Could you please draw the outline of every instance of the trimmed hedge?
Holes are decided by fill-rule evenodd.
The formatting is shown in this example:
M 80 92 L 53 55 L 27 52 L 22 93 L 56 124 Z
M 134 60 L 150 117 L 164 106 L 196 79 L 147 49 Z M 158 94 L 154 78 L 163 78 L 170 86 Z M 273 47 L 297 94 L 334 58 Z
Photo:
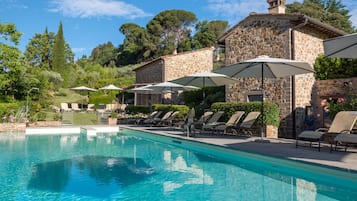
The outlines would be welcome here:
M 248 112 L 255 111 L 261 111 L 261 102 L 249 102 L 251 103 L 243 102 L 218 102 L 211 105 L 211 111 L 215 112 L 220 111 L 224 111 L 225 113 L 224 120 L 227 121 L 232 114 L 236 111 L 245 111 L 245 116 Z M 280 121 L 280 114 L 278 106 L 276 104 L 269 102 L 264 102 L 264 124 L 267 125 L 272 125 L 278 127 L 279 127 Z M 260 116 L 258 122 L 257 120 L 257 124 L 261 124 L 261 120 L 262 116 Z
M 158 104 L 154 104 L 153 106 L 153 110 L 159 110 L 164 112 L 162 113 L 165 113 L 169 111 L 179 111 L 179 113 L 177 117 L 177 119 L 184 119 L 188 112 L 189 112 L 190 108 L 188 106 L 184 105 L 176 105 Z
M 132 114 L 139 114 L 137 113 L 149 114 L 150 112 L 150 108 L 148 106 L 138 105 L 134 106 L 136 105 L 128 105 L 125 110 L 127 112 L 125 113 Z
M 163 111 L 163 113 L 165 113 L 169 111 L 179 111 L 179 115 L 176 117 L 179 119 L 184 119 L 184 118 L 189 111 L 189 107 L 185 105 L 175 105 L 159 104 L 155 104 L 153 105 L 152 106 L 152 111 L 157 110 Z M 138 105 L 136 106 L 132 105 L 128 105 L 126 108 L 126 112 L 129 114 L 137 114 L 139 113 L 148 114 L 150 113 L 150 109 L 148 106 Z

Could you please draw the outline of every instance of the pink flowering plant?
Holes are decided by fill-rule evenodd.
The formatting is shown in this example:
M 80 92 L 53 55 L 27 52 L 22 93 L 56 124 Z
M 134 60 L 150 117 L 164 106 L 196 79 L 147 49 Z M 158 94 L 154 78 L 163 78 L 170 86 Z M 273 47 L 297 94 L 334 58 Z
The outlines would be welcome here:
M 355 95 L 345 99 L 347 98 L 339 97 L 330 97 L 321 101 L 321 105 L 326 113 L 332 118 L 334 118 L 336 114 L 340 111 L 357 110 L 357 96 Z

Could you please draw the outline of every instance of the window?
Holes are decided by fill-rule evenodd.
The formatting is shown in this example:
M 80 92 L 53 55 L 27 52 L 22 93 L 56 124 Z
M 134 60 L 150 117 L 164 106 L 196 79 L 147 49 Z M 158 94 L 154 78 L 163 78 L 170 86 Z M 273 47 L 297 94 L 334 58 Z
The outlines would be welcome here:
M 262 100 L 262 95 L 261 91 L 252 91 L 248 93 L 247 96 L 247 102 L 261 102 Z

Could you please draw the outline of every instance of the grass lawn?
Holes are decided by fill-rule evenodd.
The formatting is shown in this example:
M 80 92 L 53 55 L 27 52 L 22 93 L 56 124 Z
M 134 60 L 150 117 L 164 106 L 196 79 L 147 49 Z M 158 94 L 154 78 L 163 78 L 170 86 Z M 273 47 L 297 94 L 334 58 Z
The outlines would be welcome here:
M 62 122 L 64 123 L 76 125 L 94 125 L 98 124 L 98 118 L 96 113 L 94 112 L 66 112 L 62 113 Z

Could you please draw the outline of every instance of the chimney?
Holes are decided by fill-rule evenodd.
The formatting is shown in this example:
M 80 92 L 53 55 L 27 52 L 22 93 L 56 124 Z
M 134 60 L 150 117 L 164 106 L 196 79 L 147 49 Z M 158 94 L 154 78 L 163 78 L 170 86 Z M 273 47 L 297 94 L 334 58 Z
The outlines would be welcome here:
M 285 12 L 285 7 L 286 9 L 285 4 L 286 0 L 267 0 L 268 5 L 269 3 L 269 7 L 268 9 L 270 14 L 284 14 Z

